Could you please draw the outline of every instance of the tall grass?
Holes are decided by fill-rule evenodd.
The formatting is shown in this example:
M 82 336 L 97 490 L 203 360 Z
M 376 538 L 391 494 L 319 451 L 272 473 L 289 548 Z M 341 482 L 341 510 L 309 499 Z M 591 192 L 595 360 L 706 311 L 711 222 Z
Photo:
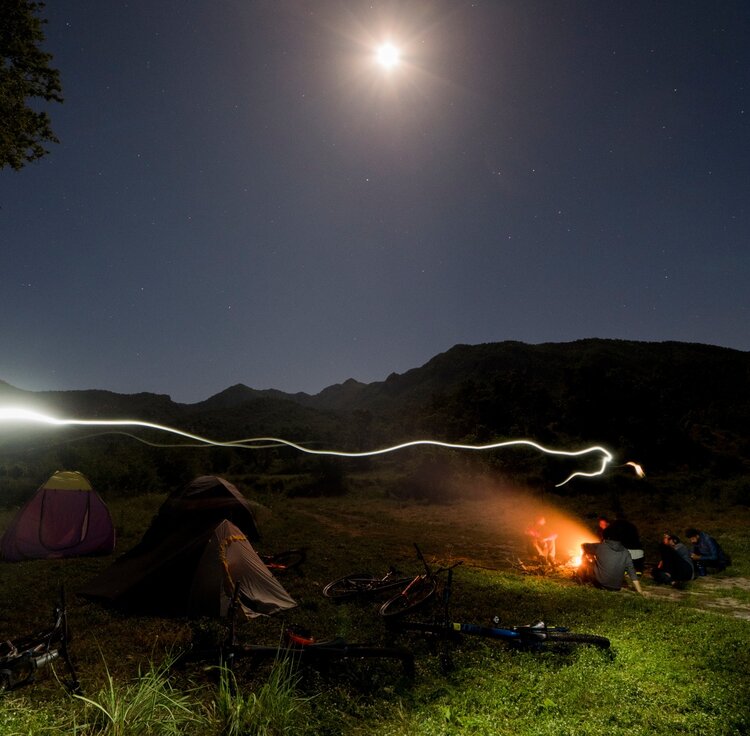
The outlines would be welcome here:
M 0 736 L 33 736 L 65 734 L 84 736 L 287 736 L 305 733 L 308 698 L 299 695 L 297 689 L 300 679 L 293 660 L 286 658 L 276 660 L 267 679 L 248 692 L 242 693 L 231 669 L 221 666 L 218 688 L 208 686 L 177 690 L 170 676 L 172 658 L 158 664 L 152 663 L 131 682 L 120 682 L 106 669 L 105 683 L 93 696 L 74 695 L 65 703 L 40 708 L 30 699 L 15 694 L 4 698 L 0 710 Z
M 233 672 L 224 666 L 221 670 L 219 686 L 213 709 L 213 713 L 218 732 L 224 736 L 280 736 L 299 733 L 307 701 L 296 693 L 300 678 L 296 670 L 295 662 L 290 658 L 279 658 L 275 662 L 267 680 L 255 690 L 244 695 L 237 686 Z
M 145 672 L 140 672 L 135 682 L 125 683 L 116 681 L 107 668 L 105 684 L 96 695 L 89 697 L 79 695 L 73 696 L 85 704 L 84 713 L 85 723 L 76 726 L 76 732 L 84 736 L 102 735 L 111 736 L 176 736 L 204 727 L 207 715 L 200 709 L 196 710 L 193 693 L 176 691 L 168 677 L 172 660 L 168 659 L 158 665 L 151 663 Z

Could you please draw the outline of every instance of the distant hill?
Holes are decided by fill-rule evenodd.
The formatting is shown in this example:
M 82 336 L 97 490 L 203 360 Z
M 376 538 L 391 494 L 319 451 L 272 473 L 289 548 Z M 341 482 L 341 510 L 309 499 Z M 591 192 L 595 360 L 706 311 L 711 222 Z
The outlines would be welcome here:
M 61 416 L 134 418 L 164 423 L 224 440 L 267 435 L 347 449 L 368 449 L 388 443 L 423 437 L 454 441 L 484 442 L 500 438 L 528 438 L 556 446 L 593 442 L 605 444 L 618 453 L 666 470 L 699 468 L 721 476 L 750 474 L 750 353 L 702 344 L 589 339 L 574 342 L 531 345 L 518 342 L 458 345 L 404 374 L 393 374 L 384 381 L 366 384 L 351 380 L 327 388 L 315 395 L 267 390 L 261 391 L 239 384 L 196 404 L 179 404 L 164 395 L 147 394 L 125 395 L 104 391 L 24 392 L 0 381 L 0 401 L 19 400 L 54 411 Z

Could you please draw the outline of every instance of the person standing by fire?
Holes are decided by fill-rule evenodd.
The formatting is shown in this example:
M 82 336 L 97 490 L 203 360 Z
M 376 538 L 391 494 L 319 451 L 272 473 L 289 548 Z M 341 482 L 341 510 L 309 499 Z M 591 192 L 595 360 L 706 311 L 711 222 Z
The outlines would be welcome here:
M 629 551 L 619 540 L 612 538 L 610 528 L 608 527 L 602 530 L 603 541 L 599 543 L 586 543 L 582 545 L 583 559 L 579 572 L 582 582 L 589 582 L 602 589 L 614 591 L 619 591 L 623 586 L 626 574 L 637 593 L 642 595 L 642 589 Z

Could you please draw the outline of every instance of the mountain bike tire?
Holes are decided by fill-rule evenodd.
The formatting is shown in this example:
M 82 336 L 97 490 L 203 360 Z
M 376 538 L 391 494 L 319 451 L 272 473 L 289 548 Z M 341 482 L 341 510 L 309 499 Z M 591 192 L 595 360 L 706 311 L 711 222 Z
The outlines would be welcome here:
M 356 573 L 333 581 L 323 588 L 323 596 L 335 600 L 345 600 L 360 597 L 373 596 L 385 591 L 404 586 L 410 582 L 412 578 L 393 578 L 386 581 L 376 577 L 369 573 Z
M 369 572 L 357 572 L 335 580 L 327 584 L 323 590 L 323 595 L 328 598 L 342 600 L 365 594 L 370 590 L 371 586 L 377 582 L 378 578 Z
M 379 610 L 380 615 L 387 618 L 396 618 L 416 609 L 424 604 L 435 594 L 437 587 L 436 581 L 432 578 L 426 577 L 412 585 L 407 589 L 394 596 L 383 604 Z
M 596 646 L 603 649 L 609 648 L 611 643 L 608 638 L 596 635 L 579 633 L 554 631 L 547 631 L 544 642 L 562 643 L 585 644 Z

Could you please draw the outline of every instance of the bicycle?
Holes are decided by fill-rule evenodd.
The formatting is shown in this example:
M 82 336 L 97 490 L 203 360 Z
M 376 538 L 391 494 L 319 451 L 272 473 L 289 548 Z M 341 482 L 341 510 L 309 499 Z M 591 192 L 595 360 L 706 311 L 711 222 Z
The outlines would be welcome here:
M 64 592 L 61 588 L 60 600 L 53 610 L 53 625 L 46 629 L 21 637 L 0 643 L 0 691 L 12 690 L 35 682 L 38 671 L 51 664 L 56 659 L 62 659 L 69 673 L 69 680 L 61 682 L 69 692 L 75 694 L 80 693 L 80 684 L 68 650 L 70 635 L 68 627 Z
M 379 578 L 368 572 L 354 573 L 335 580 L 327 584 L 323 589 L 323 596 L 336 601 L 350 600 L 354 598 L 366 598 L 375 597 L 387 591 L 391 591 L 395 588 L 402 588 L 411 581 L 413 577 L 405 577 L 392 568 L 384 575 Z
M 307 559 L 307 548 L 298 548 L 280 552 L 273 554 L 260 554 L 259 556 L 262 562 L 268 567 L 270 571 L 276 574 L 281 573 L 285 573 L 293 570 L 299 572 L 298 568 Z
M 444 613 L 441 621 L 432 623 L 408 621 L 399 621 L 399 629 L 445 638 L 459 638 L 463 634 L 501 640 L 516 648 L 531 650 L 540 650 L 551 644 L 571 644 L 590 645 L 603 649 L 609 649 L 611 644 L 609 639 L 600 635 L 572 632 L 565 627 L 549 626 L 543 621 L 528 625 L 501 627 L 499 617 L 495 616 L 492 621 L 494 625 L 488 626 L 452 621 L 448 611 L 452 585 L 452 570 L 450 570 L 444 593 Z
M 448 567 L 439 567 L 434 571 L 427 562 L 417 544 L 415 543 L 416 552 L 425 569 L 424 573 L 419 574 L 412 578 L 400 592 L 385 602 L 379 609 L 379 614 L 385 618 L 392 619 L 399 617 L 422 606 L 434 596 L 438 586 L 438 576 L 445 571 L 450 572 L 464 561 L 459 561 Z
M 302 664 L 318 667 L 340 660 L 390 659 L 399 661 L 406 676 L 412 677 L 414 673 L 414 657 L 410 651 L 402 647 L 385 647 L 362 643 L 351 643 L 341 638 L 326 640 L 317 640 L 306 630 L 288 626 L 284 631 L 282 644 L 277 647 L 251 644 L 242 646 L 236 645 L 232 651 L 231 658 L 246 657 L 253 659 L 270 659 L 289 658 Z
M 206 647 L 191 647 L 176 658 L 174 666 L 181 666 L 190 661 L 213 661 L 232 670 L 242 658 L 252 661 L 263 660 L 278 660 L 287 658 L 296 663 L 318 667 L 331 662 L 345 660 L 388 659 L 399 661 L 405 674 L 410 678 L 414 674 L 414 657 L 410 651 L 402 647 L 395 646 L 385 647 L 362 643 L 351 643 L 341 638 L 326 640 L 317 640 L 305 630 L 290 626 L 284 629 L 281 643 L 277 646 L 238 643 L 236 632 L 237 588 L 228 614 L 224 638 L 219 644 Z

